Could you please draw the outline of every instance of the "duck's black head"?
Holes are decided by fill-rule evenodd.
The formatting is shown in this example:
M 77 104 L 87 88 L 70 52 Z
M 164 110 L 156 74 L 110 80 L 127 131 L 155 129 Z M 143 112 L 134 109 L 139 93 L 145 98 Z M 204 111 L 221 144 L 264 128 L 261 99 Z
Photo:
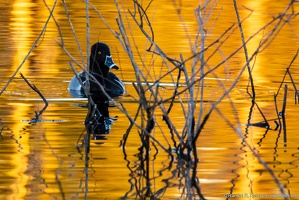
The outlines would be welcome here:
M 108 74 L 109 70 L 113 68 L 115 69 L 119 69 L 117 65 L 113 62 L 110 52 L 110 50 L 109 46 L 104 43 L 100 42 L 96 42 L 91 48 L 90 61 L 89 70 L 96 73 L 101 74 L 105 76 Z

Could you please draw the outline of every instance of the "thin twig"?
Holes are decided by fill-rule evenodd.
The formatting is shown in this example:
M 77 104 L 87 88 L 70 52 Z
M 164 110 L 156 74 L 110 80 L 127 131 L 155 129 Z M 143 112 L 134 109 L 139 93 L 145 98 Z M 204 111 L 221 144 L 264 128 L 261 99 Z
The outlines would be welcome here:
M 251 94 L 249 93 L 247 94 L 251 95 L 253 101 L 255 101 L 255 91 L 253 78 L 251 70 L 249 58 L 248 59 L 247 45 L 246 45 L 243 31 L 242 24 L 240 18 L 237 4 L 236 0 L 233 0 L 234 4 L 234 6 L 238 22 L 238 25 L 240 30 L 241 38 L 243 46 L 246 62 L 249 78 L 250 83 L 251 87 Z
M 62 0 L 62 1 L 66 15 L 70 26 L 74 36 L 74 38 L 76 42 L 80 55 L 82 64 L 84 65 L 84 59 L 83 54 L 81 48 L 81 46 L 78 39 L 77 35 L 75 31 L 75 29 L 71 20 L 70 17 L 66 4 L 65 0 Z M 59 27 L 58 29 L 60 29 L 60 26 L 58 24 L 57 27 Z M 62 41 L 62 46 L 64 46 L 64 44 Z M 62 38 L 61 38 L 62 40 L 64 39 Z
M 46 99 L 38 89 L 35 85 L 30 84 L 30 82 L 26 79 L 22 73 L 20 73 L 21 76 L 30 88 L 33 90 L 41 97 L 45 104 L 44 108 L 42 110 L 41 109 L 39 113 L 36 112 L 36 114 L 35 118 L 32 119 L 33 123 L 34 122 L 39 120 L 39 118 L 48 106 L 49 105 Z
M 286 121 L 285 117 L 286 113 L 285 114 L 287 99 L 287 92 L 288 88 L 287 84 L 285 84 L 284 91 L 284 96 L 283 101 L 282 110 L 280 114 L 281 114 L 282 122 L 283 131 L 284 135 L 284 143 L 286 146 L 287 142 L 287 132 Z

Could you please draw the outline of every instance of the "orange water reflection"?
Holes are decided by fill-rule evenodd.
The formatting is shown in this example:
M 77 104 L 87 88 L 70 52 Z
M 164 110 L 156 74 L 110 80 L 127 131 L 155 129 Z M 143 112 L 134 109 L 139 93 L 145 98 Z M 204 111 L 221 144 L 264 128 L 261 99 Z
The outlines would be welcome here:
M 16 45 L 16 49 L 13 62 L 14 70 L 16 70 L 18 65 L 22 62 L 30 48 L 30 39 L 35 36 L 30 25 L 33 20 L 32 15 L 32 11 L 30 6 L 31 2 L 29 1 L 15 1 L 12 5 L 11 16 L 11 20 L 10 27 L 12 32 L 12 36 L 11 41 Z M 9 171 L 7 175 L 15 177 L 15 181 L 10 187 L 12 192 L 9 199 L 24 199 L 27 195 L 27 191 L 26 186 L 29 180 L 29 176 L 25 174 L 27 167 L 28 159 L 27 157 L 30 153 L 30 146 L 28 145 L 29 139 L 27 136 L 22 139 L 22 153 L 16 153 L 12 158 L 11 163 L 14 167 Z M 23 104 L 16 106 L 15 113 L 27 113 L 31 108 Z M 12 130 L 22 130 L 22 124 L 18 123 L 12 125 Z M 29 62 L 25 62 L 23 66 L 23 73 L 28 71 Z M 11 115 L 15 117 L 11 120 L 20 121 L 20 115 L 14 114 Z M 18 146 L 15 146 L 15 151 L 18 152 L 19 151 Z M 18 144 L 18 139 L 21 137 L 16 135 L 16 141 Z
M 88 172 L 85 167 L 84 148 L 79 149 L 83 139 L 80 135 L 84 130 L 83 123 L 87 110 L 79 105 L 87 102 L 68 101 L 67 82 L 73 75 L 68 63 L 69 59 L 55 42 L 60 40 L 55 22 L 51 20 L 42 41 L 22 67 L 21 72 L 35 84 L 47 98 L 54 98 L 42 119 L 55 121 L 28 125 L 24 120 L 32 118 L 35 110 L 42 108 L 42 102 L 34 99 L 39 97 L 21 80 L 15 79 L 1 97 L 1 121 L 10 128 L 3 135 L 4 139 L 0 144 L 9 146 L 11 155 L 7 158 L 5 150 L 0 151 L 8 163 L 1 163 L 2 178 L 11 180 L 0 185 L 9 188 L 0 194 L 1 198 L 13 199 L 44 198 L 81 199 L 86 196 L 90 199 L 106 198 L 137 197 L 139 192 L 145 194 L 144 190 L 150 188 L 150 192 L 158 197 L 169 199 L 173 198 L 178 199 L 184 191 L 184 173 L 177 158 L 172 159 L 157 146 L 158 152 L 151 146 L 148 181 L 141 161 L 139 133 L 137 129 L 133 129 L 130 133 L 125 150 L 119 147 L 129 123 L 125 115 L 114 107 L 110 109 L 110 114 L 119 116 L 105 142 L 92 141 Z M 228 120 L 215 111 L 211 116 L 197 142 L 199 159 L 197 176 L 199 180 L 202 194 L 209 199 L 223 199 L 225 194 L 276 194 L 280 192 L 272 178 L 232 128 L 240 129 L 251 145 L 255 146 L 259 153 L 290 193 L 299 195 L 297 176 L 298 172 L 297 117 L 297 106 L 293 105 L 293 101 L 288 102 L 288 122 L 287 147 L 284 146 L 283 132 L 254 127 L 246 127 L 251 103 L 246 93 L 247 75 L 245 74 L 234 90 L 229 94 L 236 108 L 231 107 L 230 99 L 225 98 L 217 107 Z M 191 1 L 185 1 L 173 6 L 173 1 L 153 1 L 147 12 L 155 32 L 155 41 L 168 56 L 180 60 L 180 53 L 185 60 L 190 56 L 195 44 L 197 24 L 193 13 L 198 3 Z M 276 117 L 272 97 L 278 86 L 285 69 L 293 58 L 298 45 L 297 28 L 299 22 L 292 20 L 290 24 L 285 24 L 281 32 L 266 50 L 260 53 L 256 59 L 250 63 L 252 67 L 260 106 L 267 118 L 272 119 Z M 6 80 L 20 64 L 40 32 L 49 14 L 42 1 L 15 1 L 11 4 L 5 4 L 11 11 L 9 15 L 9 36 L 2 37 L 1 42 L 12 46 L 13 51 L 8 51 L 6 60 L 0 76 Z M 129 114 L 134 117 L 139 104 L 132 99 L 138 99 L 138 95 L 130 83 L 136 79 L 130 62 L 121 45 L 100 19 L 95 11 L 90 8 L 91 43 L 100 40 L 109 44 L 115 61 L 120 64 L 121 70 L 116 72 L 126 83 L 128 93 L 134 97 L 126 96 L 121 99 Z M 174 67 L 157 56 L 144 50 L 150 45 L 133 21 L 129 19 L 132 32 L 128 32 L 134 55 L 149 82 L 153 82 Z M 243 49 L 242 49 L 217 69 L 215 74 L 210 74 L 206 80 L 204 114 L 225 90 L 219 86 L 221 82 L 227 90 L 245 62 Z M 286 8 L 289 1 L 278 2 L 261 1 L 247 2 L 243 1 L 238 3 L 242 20 L 251 12 L 242 5 L 254 10 L 251 16 L 242 23 L 246 39 Z M 205 26 L 208 31 L 205 47 L 214 41 L 237 20 L 231 1 L 219 1 Z M 84 2 L 67 2 L 71 19 L 74 25 L 84 56 L 86 43 Z M 211 68 L 229 56 L 237 48 L 241 46 L 240 34 L 236 24 L 229 37 L 208 62 L 206 66 Z M 55 10 L 55 16 L 60 24 L 66 48 L 81 63 L 81 58 L 61 2 Z M 182 106 L 187 110 L 188 95 L 181 95 L 181 100 L 177 99 L 170 115 L 179 133 L 183 130 L 185 121 Z M 161 118 L 162 112 L 157 109 L 155 115 L 156 127 L 152 134 L 165 147 L 172 143 L 168 127 Z M 117 12 L 113 2 L 90 2 L 98 8 L 113 30 L 118 31 L 115 19 Z M 169 86 L 178 75 L 176 71 L 160 80 L 160 94 L 166 98 L 172 95 L 173 88 Z M 268 28 L 250 41 L 247 46 L 250 57 L 260 42 L 268 33 Z M 134 8 L 132 2 L 120 2 L 124 15 Z M 252 116 L 252 122 L 259 122 L 263 119 L 255 107 Z M 217 48 L 217 44 L 208 49 L 205 56 L 206 60 Z M 189 74 L 193 61 L 189 61 L 185 64 Z M 0 22 L 5 21 L 8 17 L 0 14 Z M 176 8 L 181 8 L 181 19 L 177 15 Z M 294 72 L 294 77 L 297 81 L 298 73 Z M 198 102 L 196 116 L 200 107 Z M 295 60 L 293 69 L 298 65 Z M 298 9 L 298 5 L 294 5 L 294 10 Z M 270 126 L 275 127 L 274 121 Z M 290 92 L 289 99 L 293 98 Z

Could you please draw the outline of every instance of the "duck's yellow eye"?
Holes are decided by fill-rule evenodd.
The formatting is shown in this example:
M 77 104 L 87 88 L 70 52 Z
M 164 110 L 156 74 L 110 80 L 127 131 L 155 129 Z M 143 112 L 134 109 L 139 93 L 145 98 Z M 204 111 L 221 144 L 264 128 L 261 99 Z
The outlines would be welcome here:
M 102 54 L 102 52 L 100 51 L 98 51 L 98 54 Z

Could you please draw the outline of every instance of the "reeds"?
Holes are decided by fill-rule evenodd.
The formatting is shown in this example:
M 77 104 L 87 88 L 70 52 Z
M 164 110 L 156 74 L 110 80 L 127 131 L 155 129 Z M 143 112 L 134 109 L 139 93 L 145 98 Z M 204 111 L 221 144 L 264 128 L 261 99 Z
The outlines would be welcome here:
M 292 11 L 293 1 L 290 2 L 283 12 L 276 16 L 253 34 L 246 39 L 243 33 L 242 24 L 254 11 L 250 10 L 250 14 L 242 20 L 239 14 L 237 2 L 234 0 L 237 23 L 230 26 L 212 41 L 206 41 L 210 31 L 207 24 L 216 8 L 218 1 L 205 1 L 193 10 L 197 28 L 195 39 L 190 35 L 181 12 L 182 7 L 174 2 L 174 7 L 186 33 L 192 54 L 189 58 L 180 53 L 176 58 L 172 57 L 156 43 L 154 30 L 149 15 L 149 9 L 154 0 L 149 1 L 148 4 L 142 3 L 137 0 L 133 0 L 133 9 L 128 9 L 116 0 L 114 2 L 117 13 L 116 22 L 118 29 L 114 30 L 105 19 L 98 8 L 85 0 L 86 20 L 86 55 L 90 54 L 90 22 L 89 13 L 91 9 L 97 13 L 99 17 L 122 46 L 130 61 L 135 74 L 135 79 L 132 85 L 138 95 L 133 98 L 137 99 L 138 108 L 134 114 L 128 112 L 125 103 L 117 102 L 106 93 L 102 85 L 98 83 L 108 100 L 118 108 L 128 118 L 130 125 L 124 133 L 121 143 L 125 159 L 127 158 L 126 146 L 133 128 L 137 129 L 138 134 L 141 145 L 138 149 L 138 170 L 130 169 L 132 173 L 138 174 L 137 178 L 133 178 L 136 184 L 141 180 L 145 180 L 145 184 L 130 190 L 123 198 L 127 198 L 134 193 L 138 198 L 143 199 L 147 197 L 153 198 L 161 198 L 167 189 L 168 182 L 164 188 L 153 189 L 151 180 L 150 167 L 151 157 L 150 152 L 155 151 L 155 157 L 159 156 L 159 149 L 169 154 L 169 164 L 164 169 L 171 168 L 174 164 L 176 169 L 173 176 L 179 177 L 183 190 L 181 196 L 187 199 L 205 199 L 197 174 L 198 165 L 200 164 L 197 146 L 200 141 L 200 137 L 214 110 L 223 118 L 242 140 L 242 144 L 249 148 L 253 154 L 272 176 L 282 194 L 286 195 L 286 191 L 272 170 L 258 153 L 253 145 L 249 143 L 243 133 L 233 100 L 229 96 L 243 75 L 248 75 L 248 86 L 247 90 L 253 106 L 249 112 L 248 125 L 252 125 L 251 120 L 251 111 L 255 106 L 264 120 L 263 125 L 269 128 L 269 123 L 259 106 L 256 97 L 253 72 L 254 66 L 250 65 L 260 52 L 264 51 L 279 33 L 284 25 L 290 22 L 298 13 Z M 89 102 L 88 117 L 96 108 L 90 97 L 88 80 L 96 80 L 87 70 L 89 56 L 86 56 L 86 63 L 85 63 L 80 43 L 69 14 L 66 2 L 62 1 L 67 19 L 80 53 L 81 63 L 74 58 L 65 46 L 63 36 L 60 25 L 53 14 L 57 1 L 55 1 L 52 9 L 48 8 L 50 14 L 40 34 L 26 57 L 0 92 L 1 95 L 16 75 L 30 54 L 36 47 L 38 42 L 44 33 L 51 17 L 55 22 L 60 36 L 57 43 L 71 60 L 70 65 L 76 75 L 74 63 L 87 73 L 87 84 L 83 87 Z M 216 70 L 223 67 L 234 56 L 243 49 L 245 56 L 244 64 L 239 70 L 234 78 L 223 80 L 217 76 Z M 239 30 L 241 43 L 235 50 L 213 66 L 209 66 L 209 62 L 217 53 L 221 52 L 221 48 L 237 30 Z M 88 196 L 88 190 L 90 134 L 84 135 L 85 158 L 85 200 Z M 278 112 L 276 99 L 279 93 L 279 89 L 274 99 L 278 115 L 279 127 L 283 127 L 286 139 L 286 124 L 284 116 L 286 111 L 287 93 L 287 85 L 285 85 L 283 103 L 281 112 Z M 225 99 L 229 101 L 238 123 L 234 125 L 217 106 Z M 220 94 L 212 99 L 207 100 L 207 80 L 211 76 L 217 83 Z M 270 31 L 262 37 L 259 45 L 251 56 L 247 51 L 247 43 L 270 27 L 272 27 Z M 137 44 L 131 29 L 133 25 L 138 28 L 142 35 L 146 40 L 147 48 L 143 49 Z M 167 68 L 167 72 L 162 72 L 157 76 L 153 75 L 156 69 L 154 60 L 148 61 L 142 54 L 160 61 L 159 66 Z M 289 68 L 297 56 L 297 52 L 282 81 L 288 74 L 295 90 L 296 99 L 299 99 L 298 91 Z M 35 115 L 37 119 L 47 107 L 47 103 L 40 91 L 30 85 L 26 78 L 22 76 L 29 86 L 39 94 L 45 103 L 44 109 Z M 165 89 L 162 83 L 166 78 L 171 81 L 171 93 L 164 94 L 160 91 Z M 174 107 L 180 107 L 182 115 L 180 124 L 176 123 L 174 117 Z M 154 135 L 158 133 L 164 136 L 165 140 L 161 141 Z M 86 117 L 86 124 L 88 129 L 90 119 Z M 160 127 L 167 125 L 167 132 Z M 159 116 L 163 120 L 158 120 Z

